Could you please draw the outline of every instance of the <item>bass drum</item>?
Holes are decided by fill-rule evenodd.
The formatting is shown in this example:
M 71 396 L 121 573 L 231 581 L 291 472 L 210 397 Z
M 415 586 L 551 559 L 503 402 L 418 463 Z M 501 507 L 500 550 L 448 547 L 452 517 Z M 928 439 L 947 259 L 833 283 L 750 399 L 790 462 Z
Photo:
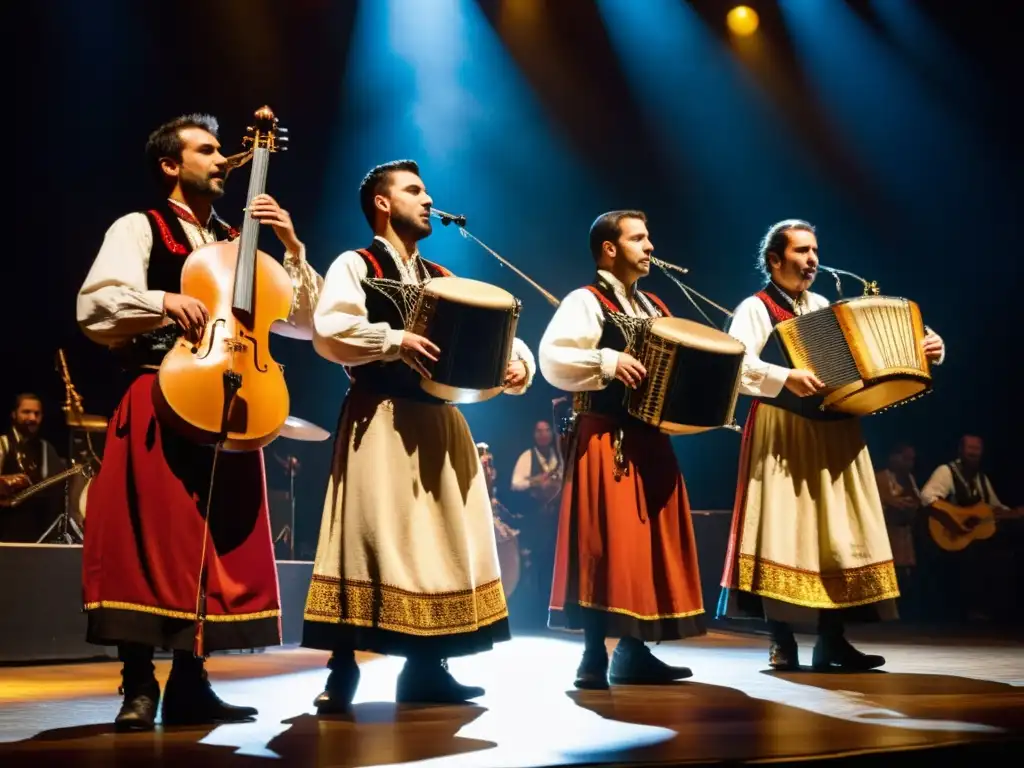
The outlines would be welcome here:
M 521 568 L 518 535 L 502 523 L 495 520 L 495 532 L 501 581 L 506 600 L 512 595 L 517 586 L 520 579 Z
M 89 488 L 92 482 L 93 477 L 85 477 L 80 473 L 72 476 L 68 481 L 67 510 L 69 518 L 73 520 L 80 530 L 84 533 L 87 501 Z

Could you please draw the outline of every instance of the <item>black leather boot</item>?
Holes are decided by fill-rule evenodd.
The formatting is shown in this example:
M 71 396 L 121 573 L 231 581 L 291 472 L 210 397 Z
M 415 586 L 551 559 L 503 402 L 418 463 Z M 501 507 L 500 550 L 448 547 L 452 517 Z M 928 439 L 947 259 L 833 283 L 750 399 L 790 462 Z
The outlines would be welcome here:
M 794 671 L 799 669 L 798 646 L 794 635 L 789 625 L 783 622 L 768 620 L 768 626 L 771 637 L 771 644 L 769 650 L 769 666 L 775 670 L 784 671 Z
M 256 708 L 230 705 L 219 699 L 211 687 L 202 659 L 197 659 L 189 652 L 175 652 L 171 673 L 165 687 L 162 704 L 162 722 L 166 725 L 189 725 L 226 723 L 250 721 L 258 714 Z
M 485 691 L 482 687 L 462 685 L 456 681 L 449 671 L 446 660 L 433 658 L 409 657 L 397 681 L 396 701 L 402 703 L 436 703 L 447 704 L 464 703 L 470 700 L 484 695 Z
M 609 689 L 608 674 L 609 660 L 606 648 L 602 645 L 598 648 L 587 648 L 577 669 L 574 685 L 577 689 L 586 690 L 605 690 Z
M 160 697 L 160 689 L 154 675 L 154 668 L 152 662 L 153 651 L 151 647 L 134 644 L 123 644 L 118 646 L 119 658 L 122 662 L 122 682 L 121 691 L 124 696 L 124 701 L 115 719 L 115 730 L 121 732 L 153 730 Z
M 854 648 L 844 637 L 844 624 L 841 616 L 833 611 L 822 611 L 819 620 L 819 636 L 813 651 L 812 660 L 812 668 L 816 671 L 867 671 L 884 665 L 885 660 L 883 656 L 865 654 Z
M 360 672 L 354 654 L 351 650 L 334 652 L 326 665 L 330 670 L 324 690 L 313 700 L 319 715 L 341 714 L 349 709 L 360 679 Z
M 666 684 L 691 677 L 693 672 L 688 668 L 672 666 L 656 658 L 642 641 L 631 637 L 626 637 L 621 639 L 612 656 L 608 678 L 613 685 L 653 685 Z

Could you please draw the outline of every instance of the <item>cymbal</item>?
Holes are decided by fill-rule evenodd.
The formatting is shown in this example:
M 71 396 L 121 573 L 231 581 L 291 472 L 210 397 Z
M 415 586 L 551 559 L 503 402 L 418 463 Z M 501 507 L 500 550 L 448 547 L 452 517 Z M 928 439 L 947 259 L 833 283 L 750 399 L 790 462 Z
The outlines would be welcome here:
M 102 416 L 89 414 L 82 414 L 80 415 L 68 413 L 66 419 L 66 424 L 70 427 L 87 431 L 105 431 L 108 424 L 108 420 Z
M 288 416 L 278 435 L 289 439 L 304 441 L 323 441 L 330 437 L 330 432 L 310 422 L 294 416 Z

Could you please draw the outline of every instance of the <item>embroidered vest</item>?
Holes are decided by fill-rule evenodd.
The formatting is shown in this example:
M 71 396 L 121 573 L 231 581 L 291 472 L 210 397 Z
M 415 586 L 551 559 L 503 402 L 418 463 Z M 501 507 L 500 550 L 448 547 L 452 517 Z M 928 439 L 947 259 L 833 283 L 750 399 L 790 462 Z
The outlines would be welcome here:
M 146 279 L 147 289 L 175 293 L 181 292 L 181 273 L 185 258 L 193 251 L 175 208 L 165 200 L 162 206 L 146 211 L 152 232 L 152 244 Z M 129 370 L 145 367 L 158 367 L 182 332 L 176 324 L 169 324 L 135 336 L 127 343 L 119 346 L 113 350 L 122 367 Z M 236 239 L 240 233 L 214 214 L 211 220 L 211 228 L 219 241 Z
M 638 348 L 642 341 L 643 318 L 632 318 L 623 312 L 613 289 L 602 277 L 598 276 L 594 283 L 585 287 L 598 299 L 602 308 L 604 319 L 602 334 L 598 342 L 598 349 L 607 348 L 627 352 L 637 357 L 639 353 Z M 625 384 L 615 378 L 608 386 L 601 390 L 576 393 L 574 397 L 574 410 L 578 413 L 595 412 L 621 420 L 630 419 L 627 408 L 629 393 Z M 638 290 L 639 305 L 649 318 L 668 317 L 672 314 L 660 299 L 653 294 Z M 625 329 L 634 335 L 632 348 Z
M 971 506 L 979 502 L 989 503 L 986 476 L 979 471 L 977 478 L 980 491 L 967 481 L 962 472 L 959 460 L 948 464 L 953 481 L 954 491 L 954 503 L 959 506 Z
M 387 323 L 392 329 L 404 329 L 409 318 L 404 317 L 404 304 L 397 294 L 400 289 L 394 284 L 401 283 L 401 274 L 397 265 L 385 246 L 375 239 L 368 248 L 357 250 L 367 267 L 367 276 L 363 281 L 369 323 Z M 382 395 L 433 403 L 445 402 L 422 390 L 420 386 L 420 375 L 401 360 L 388 361 L 377 361 L 353 367 L 346 367 L 353 389 L 370 391 Z M 447 269 L 419 257 L 416 266 L 420 279 L 453 276 Z
M 793 367 L 786 355 L 781 341 L 775 329 L 780 322 L 795 317 L 791 301 L 774 283 L 770 283 L 756 295 L 764 304 L 771 320 L 773 331 L 759 357 L 765 362 L 789 368 Z M 834 421 L 857 417 L 850 414 L 820 410 L 825 395 L 817 395 L 802 397 L 796 395 L 784 386 L 779 394 L 772 398 L 755 397 L 763 404 L 785 409 L 802 417 L 814 420 Z

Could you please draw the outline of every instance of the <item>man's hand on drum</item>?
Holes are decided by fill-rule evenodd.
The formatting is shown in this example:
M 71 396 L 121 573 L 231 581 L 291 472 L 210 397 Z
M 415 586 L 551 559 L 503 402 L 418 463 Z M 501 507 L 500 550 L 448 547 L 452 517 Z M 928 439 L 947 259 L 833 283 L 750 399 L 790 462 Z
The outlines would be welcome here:
M 509 362 L 506 372 L 504 384 L 505 388 L 516 388 L 520 387 L 526 383 L 528 373 L 525 364 L 522 360 L 514 360 Z
M 431 378 L 430 372 L 426 369 L 421 361 L 420 355 L 430 360 L 437 362 L 440 349 L 428 339 L 420 335 L 405 331 L 402 336 L 401 349 L 400 353 L 403 360 L 421 375 L 426 378 Z
M 633 389 L 637 388 L 647 373 L 643 365 L 635 358 L 624 352 L 620 352 L 617 359 L 615 378 L 621 381 L 627 386 Z
M 784 386 L 797 396 L 802 397 L 812 395 L 825 388 L 824 384 L 815 374 L 810 371 L 802 369 L 792 369 L 789 374 Z

